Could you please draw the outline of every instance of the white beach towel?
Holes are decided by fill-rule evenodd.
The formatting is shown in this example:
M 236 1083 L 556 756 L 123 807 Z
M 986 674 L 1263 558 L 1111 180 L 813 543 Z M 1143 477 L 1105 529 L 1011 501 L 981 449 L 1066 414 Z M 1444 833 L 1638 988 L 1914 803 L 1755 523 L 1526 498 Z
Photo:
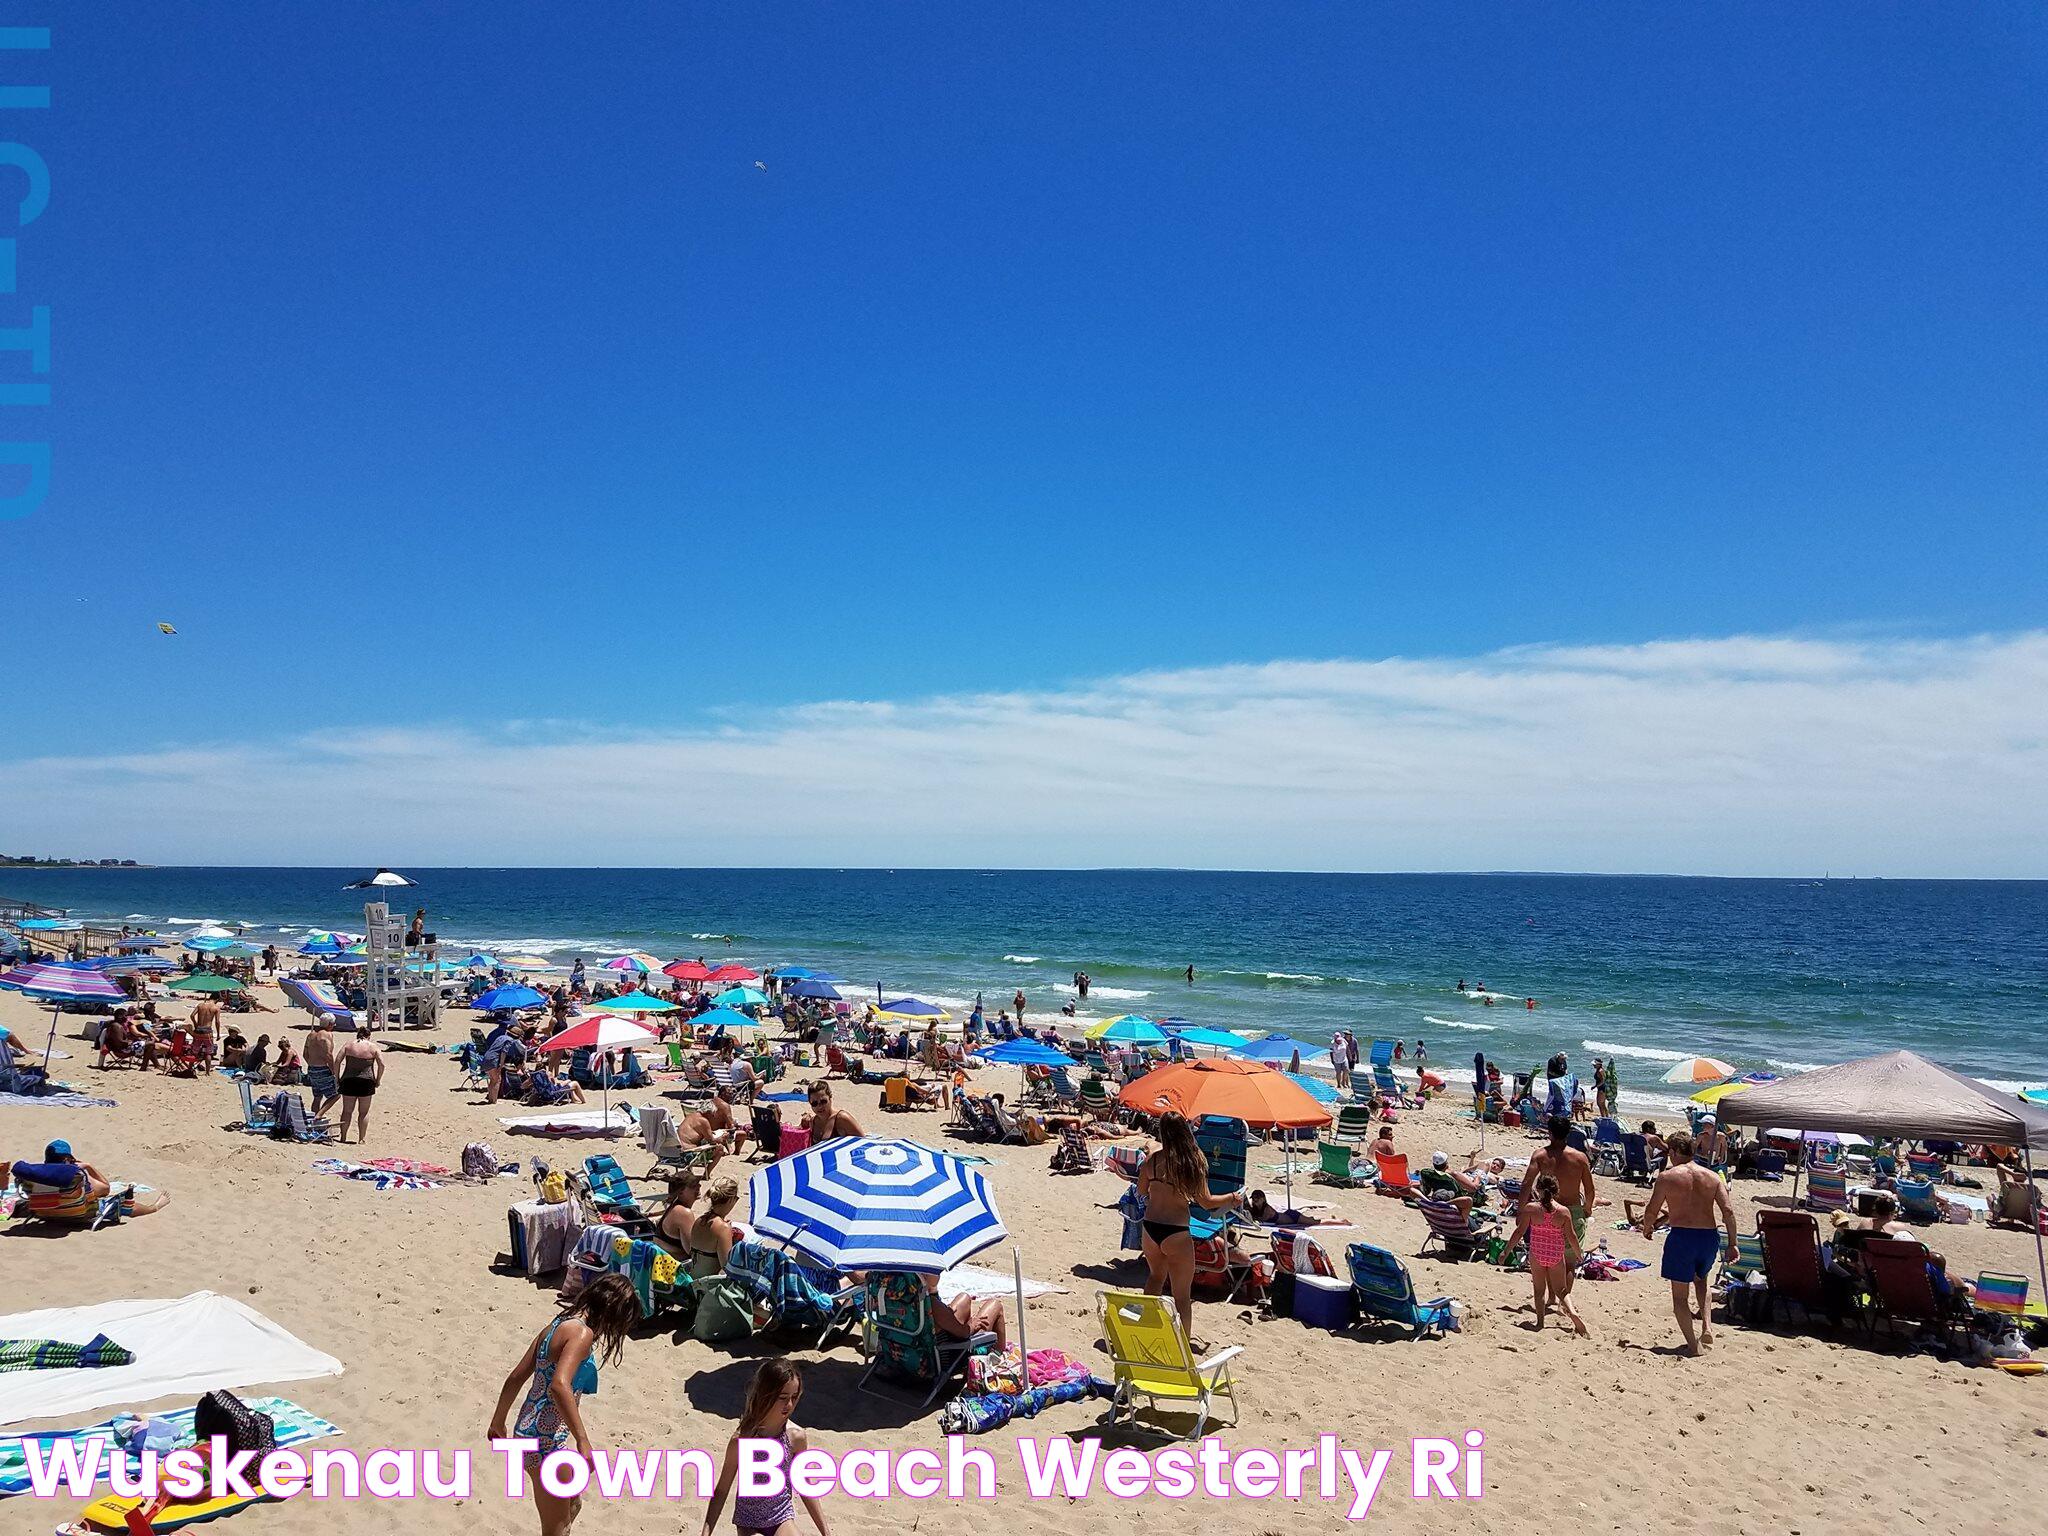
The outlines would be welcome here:
M 176 1395 L 189 1400 L 206 1391 L 341 1375 L 342 1363 L 308 1345 L 239 1301 L 206 1290 L 177 1299 L 125 1300 L 85 1307 L 57 1308 L 0 1316 L 0 1338 L 54 1340 L 85 1343 L 102 1332 L 137 1357 L 127 1366 L 0 1373 L 0 1424 L 73 1415 L 116 1404 L 138 1408 L 153 1400 Z
M 941 1300 L 949 1302 L 963 1295 L 978 1298 L 1015 1296 L 1018 1284 L 1014 1275 L 975 1265 L 960 1265 L 940 1275 L 938 1291 Z M 1049 1293 L 1065 1293 L 1067 1288 L 1033 1280 L 1027 1277 L 1022 1284 L 1026 1298 Z

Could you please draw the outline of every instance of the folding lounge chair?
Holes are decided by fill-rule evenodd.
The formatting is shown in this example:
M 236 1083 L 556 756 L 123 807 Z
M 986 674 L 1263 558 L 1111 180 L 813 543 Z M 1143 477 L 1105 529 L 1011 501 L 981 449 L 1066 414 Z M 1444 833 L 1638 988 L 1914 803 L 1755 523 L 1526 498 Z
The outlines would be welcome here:
M 1425 1198 L 1417 1203 L 1430 1229 L 1417 1256 L 1426 1256 L 1434 1242 L 1448 1260 L 1456 1261 L 1471 1257 L 1480 1250 L 1498 1233 L 1499 1213 L 1474 1210 L 1469 1220 L 1451 1201 Z
M 2020 1225 L 2031 1230 L 2036 1226 L 2042 1206 L 2040 1192 L 2030 1183 L 2005 1183 L 2000 1186 L 1989 1220 L 1994 1223 Z
M 865 1285 L 865 1338 L 870 1364 L 857 1383 L 858 1389 L 881 1395 L 871 1384 L 877 1374 L 926 1389 L 917 1405 L 920 1410 L 929 1406 L 956 1376 L 964 1372 L 968 1359 L 976 1352 L 994 1348 L 995 1334 L 984 1330 L 962 1340 L 940 1335 L 933 1319 L 929 1295 L 920 1277 L 907 1273 L 870 1274 Z
M 1079 1087 L 1079 1101 L 1081 1109 L 1097 1119 L 1108 1120 L 1116 1118 L 1117 1108 L 1116 1101 L 1109 1091 L 1107 1084 L 1097 1077 L 1087 1078 Z
M 1634 1183 L 1645 1184 L 1649 1182 L 1654 1172 L 1646 1139 L 1642 1134 L 1634 1132 L 1624 1132 L 1621 1139 L 1623 1155 L 1622 1177 Z
M 1626 1165 L 1626 1151 L 1618 1125 L 1611 1117 L 1603 1117 L 1596 1121 L 1589 1149 L 1595 1173 L 1611 1177 L 1623 1175 Z
M 1332 1184 L 1341 1187 L 1357 1187 L 1372 1181 L 1358 1177 L 1352 1172 L 1355 1144 L 1318 1141 L 1319 1166 L 1311 1173 L 1311 1182 Z
M 751 1132 L 756 1147 L 747 1160 L 753 1161 L 762 1156 L 771 1161 L 779 1159 L 783 1126 L 778 1105 L 772 1104 L 755 1104 L 751 1112 Z
M 1908 1173 L 1913 1177 L 1926 1180 L 1935 1185 L 1945 1183 L 1947 1175 L 1947 1166 L 1942 1158 L 1932 1153 L 1908 1153 L 1906 1159 Z
M 822 1349 L 832 1336 L 859 1323 L 864 1285 L 805 1265 L 783 1250 L 744 1239 L 732 1245 L 724 1275 L 746 1286 L 771 1312 L 768 1328 L 784 1327 L 801 1331 L 818 1330 L 810 1347 Z
M 1408 1170 L 1408 1160 L 1405 1154 L 1374 1153 L 1374 1161 L 1378 1170 L 1378 1188 L 1380 1193 L 1393 1193 L 1405 1197 L 1418 1194 L 1419 1188 L 1410 1177 Z
M 1939 1295 L 1930 1276 L 1928 1251 L 1918 1240 L 1870 1236 L 1862 1245 L 1863 1260 L 1874 1289 L 1875 1317 L 1884 1320 L 1896 1334 L 1902 1323 L 1936 1331 L 1946 1349 L 1955 1349 L 1968 1322 L 1968 1308 L 1959 1291 L 1953 1290 L 1946 1299 Z
M 599 1213 L 617 1215 L 627 1227 L 652 1224 L 640 1208 L 627 1176 L 611 1154 L 592 1154 L 584 1161 L 584 1177 L 591 1201 Z
M 1818 1223 L 1807 1212 L 1759 1211 L 1758 1222 L 1773 1315 L 1780 1305 L 1798 1304 L 1808 1316 L 1821 1315 L 1838 1324 L 1845 1307 L 1853 1311 L 1854 1299 L 1829 1284 L 1821 1258 Z
M 1166 1298 L 1122 1292 L 1103 1292 L 1098 1299 L 1099 1315 L 1113 1366 L 1115 1391 L 1109 1423 L 1173 1439 L 1200 1439 L 1219 1400 L 1229 1400 L 1234 1425 L 1238 1411 L 1229 1364 L 1243 1349 L 1233 1345 L 1197 1362 L 1180 1327 L 1178 1316 Z M 1175 1409 L 1194 1413 L 1194 1427 L 1184 1435 L 1140 1417 L 1139 1398 L 1150 1413 Z
M 1978 1276 L 1974 1287 L 1973 1304 L 1978 1311 L 2011 1318 L 2019 1322 L 2028 1316 L 2027 1299 L 2029 1288 L 2028 1276 L 1985 1272 Z M 2038 1308 L 2034 1315 L 2041 1315 Z
M 1941 1220 L 1943 1213 L 1935 1195 L 1933 1183 L 1923 1178 L 1904 1177 L 1896 1181 L 1895 1190 L 1902 1213 L 1913 1220 L 1925 1222 Z
M 1093 1171 L 1093 1156 L 1086 1137 L 1077 1126 L 1070 1123 L 1061 1126 L 1059 1141 L 1050 1161 L 1050 1171 L 1057 1174 L 1079 1174 Z
M 319 1143 L 331 1140 L 332 1126 L 324 1117 L 316 1119 L 310 1115 L 304 1102 L 297 1093 L 281 1092 L 272 1100 L 278 1107 L 278 1122 L 282 1130 L 291 1136 L 293 1140 L 304 1143 Z
M 1248 1129 L 1242 1121 L 1226 1117 L 1204 1116 L 1195 1129 L 1195 1139 L 1208 1165 L 1208 1189 L 1211 1194 L 1224 1194 L 1241 1190 L 1245 1184 L 1247 1155 L 1250 1142 Z
M 678 1173 L 693 1168 L 708 1172 L 717 1162 L 720 1152 L 716 1146 L 685 1147 L 680 1141 L 678 1129 L 672 1112 L 664 1107 L 653 1111 L 655 1122 L 650 1140 L 654 1161 L 649 1175 L 665 1168 Z M 633 1199 L 629 1188 L 626 1198 Z
M 1356 1241 L 1346 1247 L 1346 1258 L 1361 1319 L 1388 1322 L 1409 1328 L 1413 1341 L 1444 1332 L 1453 1320 L 1452 1300 L 1444 1296 L 1425 1303 L 1417 1299 L 1411 1275 L 1401 1261 L 1385 1249 Z
M 275 1116 L 269 1104 L 260 1106 L 256 1103 L 251 1080 L 238 1077 L 235 1082 L 240 1097 L 242 1109 L 242 1130 L 254 1134 L 271 1135 L 276 1129 Z
M 1328 1134 L 1328 1141 L 1354 1147 L 1361 1145 L 1370 1134 L 1371 1116 L 1370 1106 L 1353 1103 L 1348 1103 L 1340 1107 L 1335 1125 Z
M 1815 1168 L 1809 1171 L 1806 1204 L 1813 1209 L 1824 1211 L 1845 1210 L 1848 1204 L 1846 1177 L 1839 1169 L 1831 1170 Z

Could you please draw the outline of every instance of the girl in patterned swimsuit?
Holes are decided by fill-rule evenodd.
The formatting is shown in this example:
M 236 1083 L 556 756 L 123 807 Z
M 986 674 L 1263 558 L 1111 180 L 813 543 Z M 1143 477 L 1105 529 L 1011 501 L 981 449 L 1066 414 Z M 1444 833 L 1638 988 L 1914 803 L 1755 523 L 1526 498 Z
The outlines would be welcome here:
M 764 1361 L 752 1379 L 736 1432 L 728 1445 L 717 1486 L 707 1507 L 702 1534 L 710 1536 L 737 1475 L 741 1441 L 748 1439 L 780 1440 L 785 1471 L 790 1459 L 807 1448 L 806 1436 L 789 1419 L 802 1396 L 801 1380 L 795 1365 L 780 1357 Z M 740 1536 L 794 1536 L 796 1529 L 794 1498 L 788 1488 L 776 1495 L 736 1496 L 732 1513 Z M 805 1495 L 802 1500 L 821 1536 L 831 1536 L 819 1500 Z
M 1570 1296 L 1580 1255 L 1570 1211 L 1554 1202 L 1559 1188 L 1557 1178 L 1546 1173 L 1535 1180 L 1535 1199 L 1522 1203 L 1515 1239 L 1527 1236 L 1535 1313 L 1534 1329 L 1542 1330 L 1550 1302 L 1554 1300 L 1567 1316 L 1580 1337 L 1589 1333 Z

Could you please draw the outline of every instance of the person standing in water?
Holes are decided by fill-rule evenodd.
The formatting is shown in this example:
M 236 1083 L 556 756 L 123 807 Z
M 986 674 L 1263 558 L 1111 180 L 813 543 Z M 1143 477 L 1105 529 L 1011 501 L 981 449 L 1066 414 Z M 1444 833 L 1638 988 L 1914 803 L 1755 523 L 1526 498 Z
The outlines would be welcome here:
M 1195 971 L 1193 965 L 1189 964 L 1186 968 L 1185 973 L 1186 981 L 1188 985 L 1193 985 L 1195 978 Z

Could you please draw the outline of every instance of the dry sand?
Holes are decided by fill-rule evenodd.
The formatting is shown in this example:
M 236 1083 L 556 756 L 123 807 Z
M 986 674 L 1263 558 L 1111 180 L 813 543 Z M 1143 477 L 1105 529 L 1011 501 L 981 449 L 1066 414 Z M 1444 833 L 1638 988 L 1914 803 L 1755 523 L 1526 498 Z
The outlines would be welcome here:
M 1241 1425 L 1221 1432 L 1233 1446 L 1305 1446 L 1327 1430 L 1354 1446 L 1406 1448 L 1410 1436 L 1485 1431 L 1486 1497 L 1463 1504 L 1418 1503 L 1390 1484 L 1369 1520 L 1388 1530 L 1715 1532 L 1860 1532 L 1924 1524 L 1950 1531 L 2038 1530 L 2048 1489 L 2048 1378 L 2023 1379 L 1853 1340 L 1724 1326 L 1707 1357 L 1678 1358 L 1667 1289 L 1652 1270 L 1576 1290 L 1593 1336 L 1528 1332 L 1527 1279 L 1478 1264 L 1411 1259 L 1419 1291 L 1464 1301 L 1464 1331 L 1432 1342 L 1330 1335 L 1211 1302 L 1198 1307 L 1197 1328 L 1213 1345 L 1240 1344 Z M 241 1298 L 347 1365 L 344 1377 L 274 1388 L 343 1426 L 346 1446 L 484 1447 L 484 1430 L 503 1375 L 552 1312 L 552 1291 L 492 1270 L 506 1243 L 505 1206 L 531 1191 L 524 1181 L 394 1193 L 309 1171 L 330 1149 L 273 1142 L 225 1130 L 239 1115 L 231 1083 L 91 1068 L 88 1047 L 61 1034 L 61 1074 L 119 1102 L 115 1109 L 0 1109 L 0 1156 L 32 1156 L 57 1135 L 105 1172 L 171 1191 L 169 1209 L 108 1231 L 47 1236 L 17 1225 L 0 1238 L 0 1294 L 9 1310 L 213 1289 Z M 1316 1502 L 1115 1500 L 1032 1503 L 1020 1490 L 1015 1435 L 1088 1435 L 1106 1405 L 1082 1401 L 981 1439 L 1004 1470 L 997 1502 L 832 1501 L 837 1536 L 929 1526 L 966 1532 L 1127 1531 L 1198 1517 L 1206 1528 L 1250 1532 L 1340 1529 L 1342 1511 Z M 1045 1147 L 982 1148 L 1030 1276 L 1068 1288 L 1031 1302 L 1030 1341 L 1097 1363 L 1096 1292 L 1141 1283 L 1143 1271 L 1119 1252 L 1115 1176 L 1051 1177 Z M 660 1332 L 634 1340 L 586 1411 L 599 1444 L 723 1447 L 759 1347 L 715 1348 Z M 506 1157 L 579 1158 L 596 1144 L 507 1136 L 446 1056 L 393 1054 L 365 1154 L 455 1164 L 465 1141 L 488 1140 Z M 302 1499 L 236 1515 L 231 1530 L 291 1536 L 318 1531 L 529 1532 L 537 1522 L 494 1487 L 468 1502 L 334 1505 Z M 852 1391 L 858 1354 L 845 1343 L 808 1366 L 800 1421 L 823 1448 L 938 1446 L 937 1417 Z M 1369 1191 L 1302 1190 L 1356 1225 L 1327 1239 L 1334 1252 L 1354 1235 L 1414 1256 L 1425 1233 L 1421 1216 Z M 1972 1225 L 1929 1233 L 1957 1273 L 2033 1270 L 2033 1243 L 2022 1233 Z M 700 1525 L 700 1505 L 587 1503 L 578 1531 L 670 1532 Z M 1439 1145 L 1463 1160 L 1476 1128 L 1446 1107 L 1405 1119 L 1398 1142 L 1416 1163 Z M 840 1091 L 869 1132 L 942 1139 L 940 1114 L 881 1116 L 874 1088 Z M 76 1501 L 0 1501 L 0 1532 L 48 1532 Z M 1613 1229 L 1626 1186 L 1605 1181 L 1593 1228 L 1622 1256 L 1656 1257 L 1647 1241 Z M 0 993 L 0 1020 L 40 1042 L 46 1017 L 17 996 Z M 1778 1186 L 1737 1184 L 1743 1222 Z M 1254 1148 L 1252 1181 L 1278 1193 L 1277 1181 Z M 629 1142 L 619 1159 L 636 1176 L 650 1160 Z M 989 1069 L 982 1081 L 1016 1091 L 1011 1069 Z M 251 1034 L 304 1016 L 257 1014 Z M 1008 1244 L 977 1261 L 1008 1270 Z M 468 1015 L 455 1013 L 440 1038 L 463 1035 Z

